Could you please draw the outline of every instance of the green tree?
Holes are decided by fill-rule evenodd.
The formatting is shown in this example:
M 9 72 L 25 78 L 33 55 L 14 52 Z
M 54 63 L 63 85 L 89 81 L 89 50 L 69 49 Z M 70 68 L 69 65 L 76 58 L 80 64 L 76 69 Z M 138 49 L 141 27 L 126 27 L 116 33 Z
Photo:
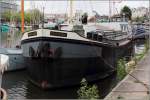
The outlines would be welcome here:
M 21 13 L 19 12 L 17 12 L 13 14 L 13 19 L 17 22 L 21 22 Z
M 143 17 L 145 16 L 140 17 L 138 16 L 133 19 L 133 20 L 137 22 L 144 23 L 145 18 Z
M 31 24 L 29 23 L 34 24 L 38 24 L 42 21 L 43 17 L 41 12 L 37 9 L 33 9 L 31 10 L 25 11 L 24 14 L 25 23 L 27 24 Z M 6 22 L 15 21 L 16 23 L 20 23 L 21 21 L 21 11 L 17 12 L 8 10 L 8 11 L 3 12 L 2 15 L 2 19 L 6 20 L 4 21 Z
M 6 10 L 8 11 L 3 12 L 1 16 L 2 18 L 3 19 L 7 22 L 9 22 L 12 15 L 10 10 Z
M 132 15 L 132 11 L 131 10 L 128 6 L 124 6 L 121 10 L 121 12 L 120 12 L 123 17 L 123 14 L 125 14 L 125 17 L 130 19 L 128 20 L 131 20 Z
M 31 22 L 33 24 L 38 24 L 42 21 L 43 17 L 42 13 L 37 9 L 34 9 L 26 11 L 26 17 L 25 18 L 27 22 Z
M 30 24 L 31 22 L 31 13 L 29 12 L 25 12 L 24 16 L 25 15 L 24 17 L 25 21 L 25 23 Z
M 2 19 L 6 20 L 5 21 L 5 22 L 9 22 L 13 21 L 20 22 L 21 20 L 21 18 L 20 13 L 13 11 L 8 10 L 8 11 L 3 12 L 2 15 Z

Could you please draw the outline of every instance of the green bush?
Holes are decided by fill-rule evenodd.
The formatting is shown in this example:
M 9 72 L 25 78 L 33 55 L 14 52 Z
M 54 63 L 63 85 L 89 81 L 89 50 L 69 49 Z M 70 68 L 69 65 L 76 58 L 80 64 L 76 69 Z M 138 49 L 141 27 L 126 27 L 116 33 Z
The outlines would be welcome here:
M 149 44 L 150 46 L 149 41 L 150 43 L 149 39 L 146 39 L 145 42 L 144 46 L 145 48 L 144 47 L 145 51 L 144 50 L 145 54 L 149 49 Z
M 117 74 L 118 80 L 122 80 L 126 75 L 127 74 L 126 69 L 125 63 L 126 65 L 126 63 L 124 59 L 120 59 L 117 64 Z
M 120 59 L 117 64 L 117 74 L 118 80 L 122 80 L 127 74 L 128 72 L 126 70 L 126 63 L 125 59 Z M 142 53 L 138 54 L 134 54 L 136 55 L 133 57 L 133 59 L 135 62 L 136 63 L 142 59 L 148 51 L 149 49 L 149 40 L 146 40 L 144 45 L 144 49 Z M 132 68 L 134 66 L 130 66 L 132 70 Z
M 98 89 L 96 85 L 90 86 L 88 86 L 88 84 L 86 80 L 87 79 L 82 79 L 81 84 L 81 86 L 79 90 L 77 91 L 79 99 L 98 99 L 99 97 L 99 93 Z

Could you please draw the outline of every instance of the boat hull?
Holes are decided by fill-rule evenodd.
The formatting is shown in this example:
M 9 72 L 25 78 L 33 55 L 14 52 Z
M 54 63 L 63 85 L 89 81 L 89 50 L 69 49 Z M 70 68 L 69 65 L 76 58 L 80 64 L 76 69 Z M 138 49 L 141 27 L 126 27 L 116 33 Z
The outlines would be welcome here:
M 21 70 L 25 69 L 26 67 L 24 61 L 24 57 L 22 55 L 22 50 L 21 49 L 17 49 L 13 48 L 15 49 L 9 48 L 0 48 L 0 52 L 1 54 L 5 54 L 5 55 L 9 56 L 9 64 L 6 70 L 6 72 L 14 71 Z
M 60 41 L 51 39 L 51 38 L 47 39 L 43 39 L 39 40 L 38 38 L 34 39 L 29 39 L 26 41 L 22 41 L 23 54 L 30 77 L 31 81 L 39 86 L 43 88 L 51 88 L 58 87 L 75 85 L 80 83 L 83 78 L 85 78 L 88 82 L 104 78 L 107 76 L 109 76 L 112 72 L 116 70 L 116 62 L 119 58 L 124 56 L 126 52 L 120 52 L 122 53 L 120 54 L 116 54 L 122 47 L 122 51 L 124 51 L 126 47 L 129 44 L 126 44 L 126 46 L 123 46 L 118 48 L 104 45 L 105 44 L 98 43 L 100 44 L 89 43 L 85 42 L 85 43 L 78 42 L 73 40 L 69 42 L 67 41 Z

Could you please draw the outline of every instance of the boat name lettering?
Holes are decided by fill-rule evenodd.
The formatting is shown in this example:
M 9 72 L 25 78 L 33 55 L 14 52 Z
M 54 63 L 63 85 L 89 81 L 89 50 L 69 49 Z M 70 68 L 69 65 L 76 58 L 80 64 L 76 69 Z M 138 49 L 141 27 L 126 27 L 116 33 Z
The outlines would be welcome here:
M 60 32 L 50 31 L 50 35 L 55 36 L 67 37 L 67 33 Z
M 37 32 L 35 31 L 33 32 L 28 33 L 28 37 L 32 36 L 36 36 L 37 34 Z

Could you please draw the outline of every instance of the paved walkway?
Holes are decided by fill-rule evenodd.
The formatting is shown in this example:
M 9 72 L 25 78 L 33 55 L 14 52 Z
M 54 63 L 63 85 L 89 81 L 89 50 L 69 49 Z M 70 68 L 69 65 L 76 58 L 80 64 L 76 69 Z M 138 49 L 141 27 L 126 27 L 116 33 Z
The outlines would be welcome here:
M 134 70 L 121 81 L 105 98 L 104 100 L 150 100 L 150 92 L 149 94 L 150 90 L 150 50 L 146 56 L 145 56 L 143 60 L 138 63 L 135 69 L 136 70 Z

